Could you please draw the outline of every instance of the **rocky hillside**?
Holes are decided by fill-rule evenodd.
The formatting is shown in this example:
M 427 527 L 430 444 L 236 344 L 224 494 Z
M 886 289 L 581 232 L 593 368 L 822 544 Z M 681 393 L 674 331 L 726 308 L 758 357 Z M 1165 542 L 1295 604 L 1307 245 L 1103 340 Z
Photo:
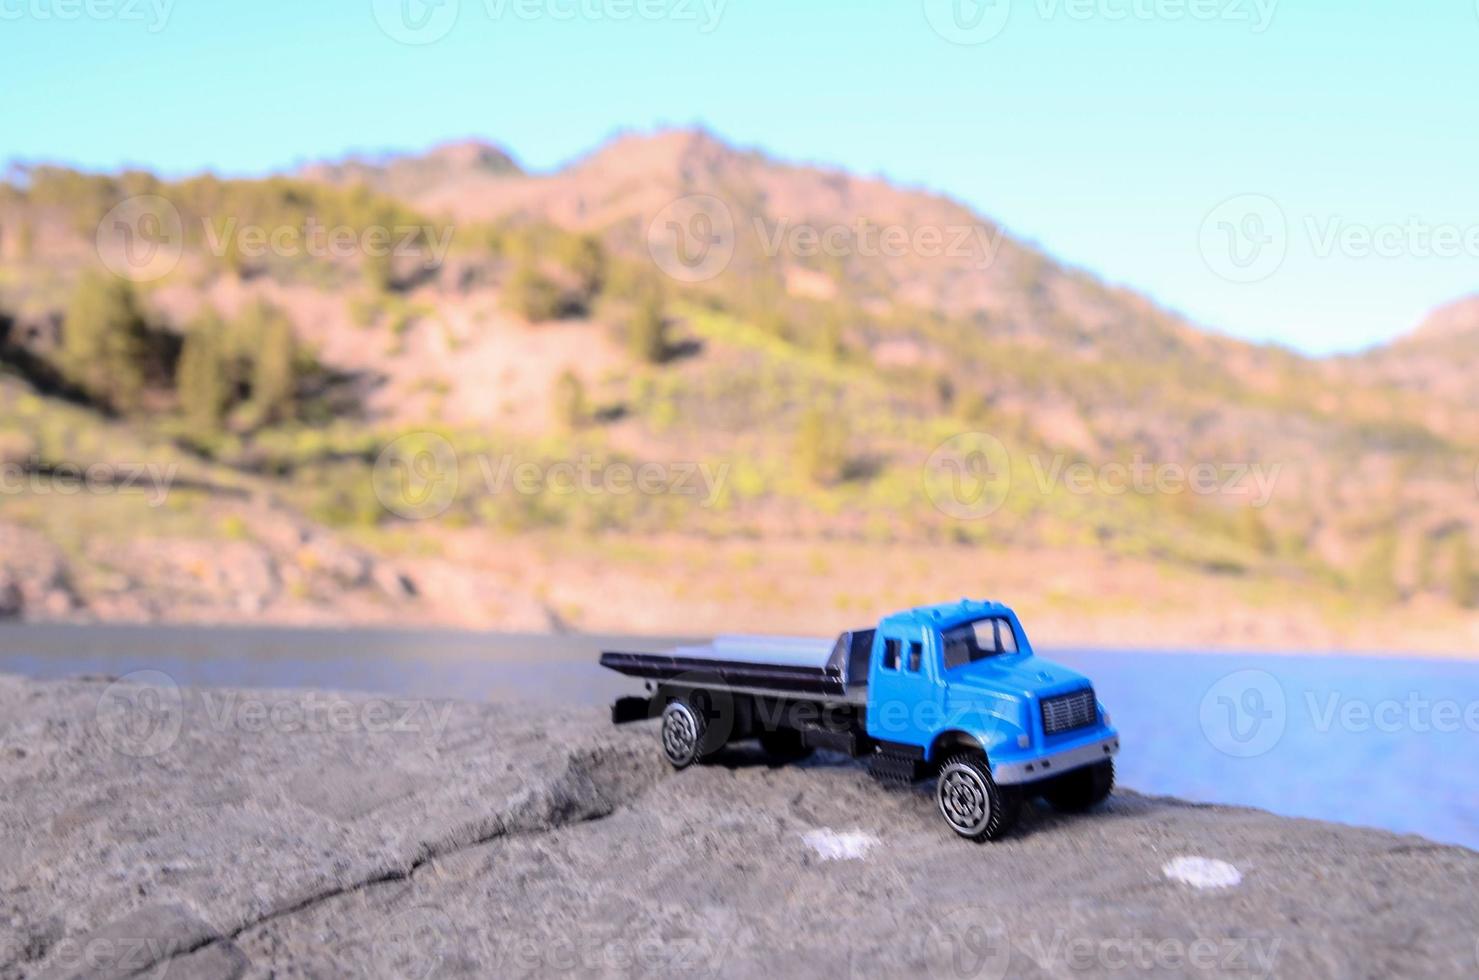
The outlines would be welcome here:
M 1364 357 L 1318 360 L 1209 334 L 1140 296 L 1063 265 L 955 201 L 875 180 L 777 161 L 690 130 L 622 136 L 554 173 L 527 173 L 495 146 L 462 142 L 418 155 L 357 158 L 254 181 L 28 169 L 0 193 L 0 327 L 11 386 L 37 410 L 7 423 L 17 459 L 38 451 L 41 470 L 74 459 L 47 431 L 62 414 L 76 427 L 123 432 L 228 479 L 254 479 L 287 512 L 401 564 L 446 561 L 428 574 L 460 594 L 459 575 L 497 576 L 498 607 L 541 609 L 558 582 L 501 577 L 488 545 L 553 564 L 550 536 L 596 541 L 811 541 L 824 557 L 841 545 L 890 545 L 905 555 L 952 547 L 1042 562 L 1036 598 L 1071 609 L 1115 592 L 1110 581 L 1084 582 L 1075 572 L 1109 560 L 1115 580 L 1199 582 L 1219 606 L 1321 608 L 1328 617 L 1363 617 L 1405 602 L 1444 623 L 1465 624 L 1476 590 L 1471 537 L 1478 518 L 1479 409 L 1466 382 L 1479 355 L 1466 305 L 1437 315 L 1434 326 Z M 762 606 L 763 575 L 731 568 L 693 586 L 708 609 Z M 570 493 L 548 475 L 585 459 L 587 472 L 653 466 L 666 477 L 642 492 L 613 491 L 602 477 Z M 55 539 L 74 504 L 31 498 L 10 503 L 16 524 Z M 406 504 L 438 474 L 399 465 L 408 445 L 416 459 L 454 460 L 458 478 L 434 509 Z M 599 597 L 555 602 L 574 623 L 623 623 Z M 899 581 L 860 602 L 895 603 L 908 589 Z M 533 464 L 532 479 L 512 492 L 506 476 L 519 463 Z M 158 508 L 120 534 L 152 534 Z M 256 542 L 260 516 L 242 516 L 240 534 Z

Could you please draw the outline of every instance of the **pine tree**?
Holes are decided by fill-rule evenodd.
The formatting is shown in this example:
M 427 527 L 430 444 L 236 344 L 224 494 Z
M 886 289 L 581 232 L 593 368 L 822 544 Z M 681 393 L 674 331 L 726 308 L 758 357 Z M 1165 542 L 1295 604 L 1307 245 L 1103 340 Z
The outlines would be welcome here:
M 260 425 L 290 420 L 296 412 L 297 351 L 292 325 L 284 313 L 266 304 L 258 304 L 248 312 L 247 336 L 256 337 L 250 382 L 251 402 L 255 419 Z
M 816 483 L 832 482 L 842 476 L 847 460 L 847 432 L 838 418 L 820 406 L 813 405 L 804 413 L 798 433 L 795 450 L 796 459 L 806 477 Z
M 201 440 L 209 439 L 219 433 L 231 394 L 223 345 L 224 323 L 213 311 L 198 318 L 190 327 L 185 337 L 176 373 L 176 383 L 181 413 L 194 437 Z
M 576 277 L 576 287 L 583 306 L 588 307 L 603 288 L 606 276 L 606 258 L 600 242 L 590 235 L 579 235 L 568 238 L 561 249 L 560 262 Z
M 588 411 L 584 387 L 579 378 L 570 370 L 566 370 L 557 377 L 553 391 L 553 404 L 555 415 L 564 426 L 571 429 L 577 428 L 583 424 L 588 415 Z
M 132 286 L 128 281 L 89 272 L 79 282 L 64 317 L 59 365 L 64 375 L 90 397 L 116 411 L 127 412 L 138 408 L 146 380 L 144 363 L 147 356 L 147 324 Z
M 654 288 L 643 292 L 638 298 L 627 327 L 628 344 L 633 356 L 641 362 L 655 364 L 663 362 L 670 354 L 666 318 L 661 297 Z
M 531 323 L 557 319 L 562 312 L 563 300 L 559 287 L 539 270 L 535 261 L 531 257 L 525 256 L 519 259 L 512 276 L 504 288 L 504 300 L 507 307 Z
M 34 256 L 35 236 L 34 228 L 30 221 L 22 219 L 17 229 L 17 247 L 16 258 L 21 261 L 28 261 Z
M 1479 580 L 1476 579 L 1468 533 L 1461 531 L 1455 538 L 1454 549 L 1451 567 L 1451 594 L 1455 603 L 1463 608 L 1472 608 L 1479 599 Z
M 1357 571 L 1357 585 L 1361 592 L 1384 602 L 1395 601 L 1399 596 L 1396 571 L 1398 540 L 1395 530 L 1387 530 L 1379 533 L 1369 547 Z

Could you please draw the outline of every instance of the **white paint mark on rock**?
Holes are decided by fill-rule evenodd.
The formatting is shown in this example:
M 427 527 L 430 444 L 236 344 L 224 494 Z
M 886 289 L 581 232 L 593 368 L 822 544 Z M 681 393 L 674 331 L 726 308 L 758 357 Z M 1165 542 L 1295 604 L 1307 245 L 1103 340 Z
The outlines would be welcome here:
M 1236 867 L 1224 861 L 1197 856 L 1179 856 L 1164 865 L 1162 870 L 1167 877 L 1199 889 L 1215 889 L 1233 887 L 1241 883 L 1242 875 Z
M 862 860 L 870 849 L 880 844 L 878 837 L 860 830 L 854 830 L 841 832 L 828 828 L 815 829 L 802 835 L 802 841 L 812 848 L 825 860 Z

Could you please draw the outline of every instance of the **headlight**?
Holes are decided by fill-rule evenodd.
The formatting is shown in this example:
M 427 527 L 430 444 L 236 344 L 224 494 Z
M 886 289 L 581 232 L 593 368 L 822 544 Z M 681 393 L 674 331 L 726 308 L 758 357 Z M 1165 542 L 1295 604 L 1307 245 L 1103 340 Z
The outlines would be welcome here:
M 1024 733 L 1017 736 L 1017 743 L 1019 748 L 1027 749 L 1030 745 L 1030 736 Z

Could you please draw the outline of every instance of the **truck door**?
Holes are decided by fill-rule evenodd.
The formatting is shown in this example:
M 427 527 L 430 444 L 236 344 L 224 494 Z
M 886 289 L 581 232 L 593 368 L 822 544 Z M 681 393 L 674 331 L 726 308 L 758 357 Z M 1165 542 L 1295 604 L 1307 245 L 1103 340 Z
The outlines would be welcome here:
M 867 733 L 875 739 L 926 748 L 932 740 L 940 717 L 942 690 L 937 652 L 933 648 L 928 630 L 912 628 L 880 630 L 875 638 L 874 654 L 870 665 L 867 722 Z

